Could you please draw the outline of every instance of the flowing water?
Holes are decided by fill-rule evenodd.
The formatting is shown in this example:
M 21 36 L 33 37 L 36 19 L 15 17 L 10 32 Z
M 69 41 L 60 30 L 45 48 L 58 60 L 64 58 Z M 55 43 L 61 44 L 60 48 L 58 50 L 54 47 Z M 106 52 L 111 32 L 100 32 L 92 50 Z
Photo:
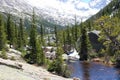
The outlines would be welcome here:
M 93 62 L 87 63 L 89 62 L 83 62 L 77 61 L 75 62 L 68 62 L 68 64 L 70 67 L 70 68 L 72 71 L 71 77 L 76 77 L 81 79 L 82 80 L 120 80 L 120 69 L 117 69 L 113 67 L 107 66 L 101 65 L 103 64 Z

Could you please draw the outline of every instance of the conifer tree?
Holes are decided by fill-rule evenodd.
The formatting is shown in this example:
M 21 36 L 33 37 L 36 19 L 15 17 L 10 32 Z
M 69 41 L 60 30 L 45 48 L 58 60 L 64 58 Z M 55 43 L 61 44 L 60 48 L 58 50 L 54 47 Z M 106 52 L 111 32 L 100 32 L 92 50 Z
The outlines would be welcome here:
M 55 25 L 54 31 L 56 42 L 55 40 L 56 46 L 58 46 L 58 42 L 59 38 L 58 40 L 58 34 L 57 27 Z
M 62 75 L 63 75 L 63 67 L 64 67 L 63 63 L 64 65 L 62 57 L 63 51 L 62 47 L 59 45 L 57 48 L 56 54 L 56 58 L 49 66 L 48 71 L 52 71 L 51 72 L 55 71 L 57 74 Z
M 19 41 L 18 36 L 18 27 L 16 21 L 15 22 L 15 43 L 16 45 L 15 47 L 17 50 L 18 46 L 18 39 Z
M 30 53 L 28 55 L 28 62 L 33 63 L 37 63 L 39 65 L 44 65 L 45 63 L 45 56 L 42 49 L 42 43 L 41 38 L 39 39 L 37 32 L 37 28 L 35 18 L 35 13 L 33 9 L 32 21 L 30 35 L 30 39 L 29 43 L 30 49 Z
M 10 42 L 13 46 L 13 48 L 16 48 L 16 41 L 17 43 L 16 39 L 17 40 L 15 36 L 15 25 L 13 21 L 11 24 L 11 37 Z
M 22 48 L 26 45 L 25 34 L 25 30 L 23 25 L 23 21 L 24 20 L 20 19 L 19 29 L 18 40 L 18 44 L 19 42 L 18 48 Z
M 44 38 L 44 32 L 43 25 L 39 26 L 41 27 L 40 31 L 41 39 L 41 45 L 44 46 L 45 45 Z
M 79 33 L 78 29 L 76 16 L 75 17 L 75 21 L 74 25 L 75 29 L 74 27 L 75 31 L 74 29 L 75 33 L 74 32 L 75 40 L 74 38 L 75 42 L 77 41 L 78 37 L 78 31 Z
M 56 59 L 55 63 L 56 69 L 55 68 L 56 73 L 60 74 L 61 76 L 62 74 L 63 70 L 62 72 L 63 68 L 62 70 L 63 66 L 63 62 L 62 55 L 64 53 L 62 47 L 63 46 L 58 46 L 57 49 L 56 55 Z
M 81 40 L 80 47 L 80 53 L 78 54 L 82 57 L 79 59 L 83 60 L 87 60 L 88 58 L 88 39 L 87 41 L 88 37 L 87 39 L 87 33 L 86 28 L 83 24 L 82 22 L 81 24 L 81 33 L 80 42 Z
M 64 30 L 63 32 L 63 43 L 65 46 L 66 42 L 66 35 Z
M 11 48 L 12 44 L 13 46 L 14 48 L 15 46 L 15 42 L 14 44 L 15 40 L 15 27 L 14 23 L 13 23 L 11 18 L 11 14 L 8 14 L 7 25 L 6 29 L 7 27 L 7 38 L 9 42 Z
M 71 32 L 70 34 L 70 29 L 68 25 L 67 28 L 66 35 L 67 33 L 66 39 L 68 44 L 71 45 L 72 41 L 71 40 L 71 34 L 70 36 Z
M 42 43 L 38 38 L 36 43 L 37 49 L 37 60 L 36 60 L 38 65 L 44 65 L 45 63 L 45 56 L 43 52 L 42 45 Z
M 33 9 L 32 21 L 31 24 L 32 22 L 31 26 L 30 37 L 29 46 L 30 44 L 30 50 L 29 61 L 33 63 L 36 63 L 37 53 L 37 47 L 36 42 L 37 44 L 36 40 L 37 42 L 37 32 L 35 20 L 35 13 Z
M 7 28 L 6 26 L 7 30 L 7 39 L 9 42 L 11 48 L 11 44 L 12 45 L 10 41 L 11 39 L 11 34 L 12 36 L 11 31 L 11 14 L 7 14 L 9 15 L 6 17 L 8 17 L 7 22 L 7 26 L 6 24 Z
M 2 15 L 0 13 L 0 51 L 5 48 L 6 42 L 6 38 L 5 29 L 3 23 Z
M 116 55 L 116 58 L 119 54 L 118 53 L 120 49 L 120 37 L 119 39 L 120 29 L 119 18 L 118 17 L 114 17 L 110 18 L 109 16 L 102 16 L 101 18 L 96 21 L 96 29 L 97 29 L 101 31 L 99 39 L 99 41 L 103 42 L 104 47 L 105 45 L 106 56 L 112 56 Z

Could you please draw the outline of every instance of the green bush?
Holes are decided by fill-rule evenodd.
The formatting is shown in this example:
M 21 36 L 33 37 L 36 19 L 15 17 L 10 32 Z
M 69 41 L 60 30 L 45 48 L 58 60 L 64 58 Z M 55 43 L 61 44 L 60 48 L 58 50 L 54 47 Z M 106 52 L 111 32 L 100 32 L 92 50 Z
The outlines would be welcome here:
M 54 60 L 53 62 L 51 62 L 48 66 L 48 71 L 53 72 L 56 70 L 56 66 L 55 68 L 56 65 Z
M 13 57 L 12 55 L 11 60 L 16 60 L 14 56 Z
M 4 59 L 8 59 L 7 55 L 5 50 L 3 49 L 0 55 L 0 57 Z
M 18 48 L 18 50 L 22 53 L 21 56 L 21 57 L 25 58 L 24 57 L 26 54 L 26 50 L 25 50 L 22 48 Z
M 54 60 L 52 63 L 51 62 L 48 68 L 48 71 L 53 72 L 54 72 L 59 75 L 67 78 L 70 77 L 71 73 L 71 71 L 69 70 L 67 65 L 65 64 L 60 66 L 62 66 L 62 67 L 59 73 L 55 70 L 59 70 L 58 69 L 56 66 L 56 64 Z
M 70 77 L 71 73 L 71 71 L 69 70 L 67 65 L 65 65 L 67 64 L 63 65 L 62 72 L 62 76 L 68 78 Z

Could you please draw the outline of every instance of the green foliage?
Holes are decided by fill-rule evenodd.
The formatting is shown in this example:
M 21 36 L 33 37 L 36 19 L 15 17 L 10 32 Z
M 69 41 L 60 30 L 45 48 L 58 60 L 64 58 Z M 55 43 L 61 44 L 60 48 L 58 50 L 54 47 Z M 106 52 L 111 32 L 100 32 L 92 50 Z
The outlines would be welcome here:
M 42 36 L 38 37 L 37 30 L 36 22 L 35 18 L 36 20 L 34 11 L 33 9 L 32 21 L 30 35 L 30 39 L 29 43 L 30 49 L 30 53 L 26 55 L 28 55 L 27 61 L 28 60 L 29 63 L 37 63 L 39 65 L 44 65 L 45 63 L 45 56 L 43 52 L 42 47 L 44 41 L 43 40 L 43 30 L 41 27 L 41 35 Z
M 37 59 L 36 57 L 37 61 L 36 59 L 38 65 L 44 65 L 46 61 L 45 62 L 45 57 L 41 44 L 39 39 L 38 39 L 36 44 L 37 46 L 37 51 L 36 49 L 37 53 Z
M 55 64 L 56 68 L 55 70 L 57 74 L 62 74 L 62 67 L 63 63 L 62 56 L 63 52 L 62 47 L 58 46 L 60 47 L 57 47 L 56 58 Z
M 13 55 L 10 59 L 14 61 L 15 60 L 16 60 L 14 56 Z
M 44 36 L 44 29 L 42 24 L 40 27 L 40 37 L 41 35 L 40 39 L 41 37 L 41 43 L 42 41 L 41 45 L 44 46 L 45 45 Z
M 5 52 L 5 49 L 2 49 L 2 51 L 0 55 L 1 58 L 5 59 L 9 58 L 7 56 L 6 50 Z
M 5 49 L 6 41 L 6 39 L 5 28 L 3 24 L 3 20 L 1 14 L 0 15 L 0 51 L 3 49 Z
M 23 48 L 26 44 L 26 43 L 25 30 L 23 25 L 23 21 L 24 20 L 20 19 L 19 27 L 18 36 L 18 48 Z
M 58 73 L 56 74 L 61 75 L 65 77 L 69 77 L 70 75 L 70 74 L 67 68 L 69 68 L 65 65 L 64 64 L 62 57 L 63 51 L 61 47 L 59 46 L 58 48 L 57 46 L 56 59 L 51 62 L 48 67 L 48 71 Z
M 95 58 L 99 55 L 96 54 L 98 53 L 92 52 L 88 54 L 89 58 L 89 59 L 94 58 Z
M 70 77 L 71 73 L 70 70 L 69 70 L 67 65 L 65 64 L 58 63 L 62 65 L 59 65 L 59 68 L 57 63 L 54 59 L 54 61 L 50 63 L 48 67 L 48 71 L 58 73 L 56 74 L 60 75 L 64 77 L 68 77 L 66 78 Z
M 72 44 L 71 37 L 70 28 L 71 27 L 67 26 L 66 35 L 66 40 L 67 44 L 71 45 Z
M 55 60 L 51 62 L 48 66 L 48 71 L 53 72 L 56 70 L 56 65 Z
M 36 63 L 37 53 L 37 44 L 36 46 L 37 40 L 37 33 L 35 19 L 35 14 L 33 9 L 33 11 L 32 20 L 31 25 L 30 38 L 29 45 L 31 49 L 30 50 L 29 61 L 33 63 Z
M 100 38 L 99 40 L 102 41 L 105 47 L 105 52 L 106 50 L 107 55 L 113 56 L 119 49 L 120 41 L 119 42 L 120 29 L 120 25 L 119 20 L 120 22 L 119 18 L 115 17 L 110 18 L 109 16 L 102 16 L 101 18 L 96 21 L 97 27 L 96 25 L 97 28 L 95 29 L 99 29 L 101 31 Z
M 21 48 L 17 49 L 22 53 L 21 56 L 22 57 L 24 58 L 27 52 L 25 49 Z
M 62 76 L 68 78 L 71 76 L 71 72 L 68 68 L 68 66 L 64 64 L 62 70 Z
M 88 53 L 90 46 L 90 42 L 88 37 L 86 28 L 83 24 L 82 22 L 81 25 L 81 33 L 80 42 L 81 40 L 80 47 L 80 53 L 78 54 L 82 57 L 79 59 L 83 60 L 87 60 L 88 58 Z
M 6 29 L 7 27 L 7 39 L 9 40 L 10 48 L 12 44 L 14 48 L 15 46 L 15 41 L 16 43 L 15 39 L 16 41 L 15 36 L 15 26 L 11 18 L 11 14 L 8 14 L 7 25 Z

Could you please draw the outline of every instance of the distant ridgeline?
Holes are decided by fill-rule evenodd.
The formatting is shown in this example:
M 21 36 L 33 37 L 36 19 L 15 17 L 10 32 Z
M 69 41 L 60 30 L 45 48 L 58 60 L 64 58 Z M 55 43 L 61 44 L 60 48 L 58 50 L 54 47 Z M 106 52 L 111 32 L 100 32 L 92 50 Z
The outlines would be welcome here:
M 120 18 L 119 12 L 120 14 L 120 0 L 112 0 L 107 6 L 102 9 L 95 15 L 94 15 L 87 20 L 87 22 L 92 20 L 92 21 L 97 19 L 101 17 L 102 16 L 106 15 L 113 16 L 119 16 Z
M 47 20 L 43 19 L 42 19 L 38 16 L 36 14 L 36 24 L 38 29 L 37 29 L 39 33 L 40 31 L 40 26 L 42 25 L 44 28 L 44 32 L 46 33 L 50 32 L 48 33 L 54 32 L 54 28 L 55 26 L 60 30 L 62 30 L 64 27 L 60 25 L 56 24 L 53 22 L 48 22 Z M 12 14 L 11 15 L 13 22 L 19 24 L 19 19 L 22 18 L 23 18 L 24 23 L 24 27 L 26 27 L 26 29 L 29 33 L 30 29 L 30 25 L 31 26 L 30 22 L 31 16 L 30 16 L 26 14 L 25 15 L 27 16 L 23 17 L 25 18 Z M 0 12 L 3 16 L 6 23 L 8 13 L 4 12 Z

